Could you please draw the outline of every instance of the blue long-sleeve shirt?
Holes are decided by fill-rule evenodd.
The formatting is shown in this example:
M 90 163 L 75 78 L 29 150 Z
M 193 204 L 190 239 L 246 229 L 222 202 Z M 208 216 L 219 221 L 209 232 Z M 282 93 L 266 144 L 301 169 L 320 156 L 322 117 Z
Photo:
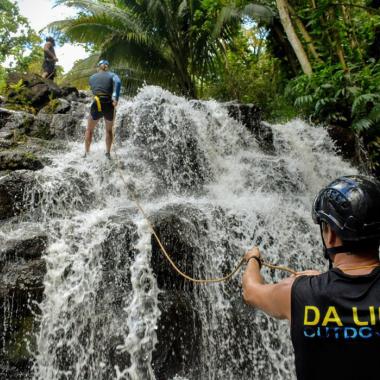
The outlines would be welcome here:
M 110 95 L 114 100 L 118 101 L 120 94 L 121 86 L 121 82 L 119 77 L 114 73 L 106 71 L 101 71 L 94 74 L 90 77 L 89 82 L 93 95 Z

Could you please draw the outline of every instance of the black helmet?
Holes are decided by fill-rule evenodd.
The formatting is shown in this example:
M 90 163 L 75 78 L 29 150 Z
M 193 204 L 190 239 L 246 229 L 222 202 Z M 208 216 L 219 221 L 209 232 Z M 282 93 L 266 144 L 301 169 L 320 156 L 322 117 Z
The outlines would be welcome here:
M 325 222 L 331 227 L 344 242 L 355 242 L 380 239 L 380 182 L 373 178 L 358 175 L 340 177 L 332 182 L 326 187 L 322 189 L 315 199 L 313 206 L 312 214 L 314 222 L 318 224 Z

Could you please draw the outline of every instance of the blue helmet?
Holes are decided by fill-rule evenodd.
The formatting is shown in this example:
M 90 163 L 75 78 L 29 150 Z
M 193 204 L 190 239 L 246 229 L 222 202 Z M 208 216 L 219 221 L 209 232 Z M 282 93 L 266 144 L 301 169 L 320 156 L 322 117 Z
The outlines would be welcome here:
M 109 66 L 109 61 L 104 59 L 103 59 L 99 61 L 97 65 L 99 67 L 101 65 L 105 65 Z

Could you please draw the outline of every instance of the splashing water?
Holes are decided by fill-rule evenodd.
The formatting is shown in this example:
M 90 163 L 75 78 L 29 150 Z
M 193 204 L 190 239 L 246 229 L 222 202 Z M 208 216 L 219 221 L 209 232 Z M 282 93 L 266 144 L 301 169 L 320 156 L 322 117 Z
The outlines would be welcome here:
M 102 138 L 92 146 L 91 156 L 82 160 L 82 143 L 69 143 L 66 152 L 50 157 L 52 163 L 36 174 L 37 185 L 27 194 L 32 205 L 29 218 L 48 229 L 50 242 L 46 256 L 45 296 L 42 303 L 33 372 L 36 380 L 87 379 L 244 379 L 248 378 L 287 379 L 294 378 L 293 358 L 287 325 L 243 305 L 240 290 L 241 273 L 229 283 L 207 286 L 185 286 L 161 287 L 160 275 L 153 273 L 151 236 L 146 223 L 129 197 L 115 164 L 104 157 L 104 143 Z M 275 153 L 264 152 L 249 131 L 238 122 L 229 117 L 226 109 L 216 102 L 191 102 L 156 87 L 146 87 L 131 101 L 122 100 L 118 109 L 117 152 L 123 164 L 126 180 L 132 181 L 146 212 L 158 223 L 165 214 L 177 222 L 170 230 L 181 238 L 192 256 L 191 269 L 195 277 L 217 277 L 233 268 L 247 247 L 259 245 L 267 261 L 290 266 L 297 270 L 309 268 L 323 269 L 318 233 L 310 218 L 310 207 L 314 194 L 332 178 L 355 171 L 336 155 L 333 145 L 324 129 L 311 127 L 298 119 L 283 125 L 272 125 Z M 171 350 L 172 342 L 163 339 L 172 336 L 180 352 L 173 360 L 163 355 Z M 284 273 L 262 270 L 268 282 L 284 278 Z M 170 308 L 181 317 L 179 321 L 171 320 Z

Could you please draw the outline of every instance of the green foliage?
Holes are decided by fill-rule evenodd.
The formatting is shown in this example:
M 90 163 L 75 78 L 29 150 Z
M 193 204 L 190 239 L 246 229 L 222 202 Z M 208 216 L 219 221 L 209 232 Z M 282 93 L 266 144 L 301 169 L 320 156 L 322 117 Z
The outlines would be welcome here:
M 76 0 L 62 0 L 58 2 L 79 9 L 77 18 L 51 23 L 50 28 L 64 33 L 73 41 L 92 44 L 102 57 L 108 58 L 121 74 L 128 74 L 128 85 L 133 88 L 146 82 L 161 85 L 192 97 L 196 96 L 196 83 L 212 70 L 217 62 L 223 55 L 225 45 L 230 42 L 236 21 L 231 21 L 227 24 L 223 20 L 222 10 L 225 4 L 223 0 L 191 0 L 178 2 L 150 0 L 146 1 Z
M 23 79 L 21 79 L 16 83 L 7 85 L 6 89 L 8 97 L 7 98 L 7 108 L 28 112 L 35 114 L 36 110 L 31 105 L 30 97 L 28 97 Z
M 295 106 L 305 115 L 311 115 L 316 122 L 326 122 L 340 125 L 345 127 L 349 127 L 358 132 L 369 129 L 378 125 L 380 118 L 380 64 L 370 63 L 364 67 L 356 66 L 350 67 L 350 71 L 346 72 L 338 66 L 326 66 L 313 74 L 311 77 L 301 76 L 290 82 L 285 94 L 294 99 Z
M 284 79 L 281 71 L 279 67 L 279 60 L 274 58 L 267 52 L 266 45 L 266 36 L 267 32 L 266 28 L 255 26 L 250 29 L 244 29 L 234 38 L 233 42 L 226 52 L 226 60 L 209 75 L 204 86 L 203 98 L 213 98 L 217 100 L 226 101 L 233 99 L 243 103 L 254 103 L 259 106 L 264 112 L 265 119 L 287 119 L 295 116 L 294 109 L 281 94 L 283 91 Z
M 38 45 L 41 41 L 37 34 L 31 29 L 26 18 L 20 15 L 17 5 L 9 0 L 2 0 L 0 4 L 0 63 L 3 63 L 8 57 L 12 57 L 16 66 L 20 69 L 24 69 L 34 57 L 39 47 Z

